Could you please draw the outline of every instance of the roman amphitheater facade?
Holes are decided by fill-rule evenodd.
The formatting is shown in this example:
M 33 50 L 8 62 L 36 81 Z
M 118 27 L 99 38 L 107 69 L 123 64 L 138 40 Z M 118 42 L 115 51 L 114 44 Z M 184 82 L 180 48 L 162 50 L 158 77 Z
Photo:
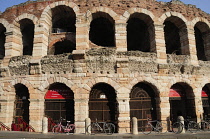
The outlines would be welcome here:
M 0 55 L 1 59 L 0 74 L 0 121 L 9 126 L 20 117 L 28 123 L 38 132 L 42 132 L 42 120 L 44 116 L 58 121 L 61 116 L 75 123 L 77 133 L 85 133 L 85 119 L 90 118 L 93 122 L 96 118 L 100 121 L 108 120 L 116 125 L 118 133 L 130 133 L 132 117 L 137 117 L 140 131 L 147 118 L 172 121 L 181 115 L 185 118 L 189 116 L 198 121 L 206 115 L 210 116 L 209 102 L 210 92 L 210 46 L 210 16 L 193 5 L 187 5 L 178 0 L 173 0 L 167 3 L 150 0 L 131 0 L 127 1 L 119 0 L 48 0 L 31 1 L 8 8 L 5 12 L 0 14 Z

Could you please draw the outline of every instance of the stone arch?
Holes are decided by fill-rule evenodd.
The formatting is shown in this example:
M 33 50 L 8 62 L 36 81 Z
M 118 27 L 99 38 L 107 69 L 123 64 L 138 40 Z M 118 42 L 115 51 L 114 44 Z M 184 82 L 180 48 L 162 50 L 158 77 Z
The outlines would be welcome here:
M 149 16 L 153 21 L 155 17 L 153 13 L 150 11 L 146 9 L 140 8 L 131 8 L 129 9 L 128 10 L 124 12 L 123 17 L 124 17 L 126 21 L 128 21 L 130 16 L 135 13 L 142 13 Z
M 8 24 L 10 23 L 6 20 L 2 18 L 0 18 L 0 23 L 6 28 L 7 32 L 11 31 L 11 24 Z
M 120 88 L 120 85 L 115 81 L 112 79 L 104 77 L 97 77 L 97 78 L 90 80 L 87 84 L 86 82 L 87 86 L 86 84 L 83 88 L 89 92 L 90 93 L 92 87 L 96 84 L 100 82 L 105 83 L 110 85 L 116 90 L 116 94 L 118 91 L 117 90 L 121 89 Z M 91 86 L 88 86 L 89 85 Z
M 34 88 L 31 83 L 27 80 L 23 78 L 16 78 L 12 80 L 10 84 L 10 87 L 13 88 L 15 87 L 12 87 L 16 84 L 22 84 L 26 86 L 30 91 L 30 89 L 34 89 Z
M 66 85 L 70 88 L 71 88 L 75 85 L 74 84 L 71 80 L 66 79 L 68 78 L 62 77 L 51 77 L 42 82 L 39 88 L 38 89 L 43 92 L 45 92 L 46 91 L 50 84 L 52 84 L 56 82 L 62 83 Z
M 201 17 L 197 17 L 195 18 L 191 21 L 190 22 L 193 27 L 197 24 L 195 23 L 201 22 L 205 22 L 203 23 L 207 24 L 208 27 L 210 27 L 210 23 L 209 22 L 206 18 Z
M 15 18 L 14 22 L 12 23 L 14 24 L 18 24 L 19 21 L 23 19 L 30 19 L 32 22 L 33 20 L 33 22 L 35 25 L 38 24 L 38 19 L 35 15 L 26 13 L 24 13 Z
M 86 12 L 86 16 L 88 24 L 90 25 L 90 24 L 93 19 L 92 14 L 98 12 L 103 12 L 109 14 L 114 20 L 115 22 L 118 18 L 118 14 L 116 13 L 111 9 L 106 7 L 94 7 L 90 9 Z
M 79 12 L 79 8 L 75 3 L 71 2 L 64 1 L 60 1 L 58 2 L 54 2 L 50 3 L 47 7 L 46 6 L 42 13 L 40 20 L 40 23 L 44 28 L 49 29 L 50 29 L 51 25 L 52 27 L 51 22 L 51 15 L 52 17 L 51 9 L 56 7 L 59 6 L 64 5 L 69 7 L 72 8 L 76 15 L 77 18 L 80 13 Z
M 166 49 L 166 53 L 169 54 L 185 55 L 189 55 L 190 54 L 189 43 L 187 25 L 187 21 L 184 17 L 184 16 L 179 13 L 173 12 L 167 12 L 158 19 L 160 19 L 164 26 L 164 32 Z M 163 20 L 164 18 L 164 21 L 162 21 Z
M 210 25 L 208 21 L 204 18 L 197 18 L 199 17 L 195 18 L 192 22 L 194 28 L 194 32 L 196 45 L 197 56 L 198 60 L 209 61 L 210 59 L 210 50 L 209 52 L 210 44 L 209 46 L 210 41 L 210 37 L 209 34 L 210 36 L 209 30 L 210 32 Z
M 180 18 L 183 22 L 187 23 L 188 22 L 186 18 L 180 13 L 176 12 L 167 12 L 163 14 L 159 17 L 158 21 L 159 19 L 160 24 L 163 24 L 166 19 L 172 16 Z

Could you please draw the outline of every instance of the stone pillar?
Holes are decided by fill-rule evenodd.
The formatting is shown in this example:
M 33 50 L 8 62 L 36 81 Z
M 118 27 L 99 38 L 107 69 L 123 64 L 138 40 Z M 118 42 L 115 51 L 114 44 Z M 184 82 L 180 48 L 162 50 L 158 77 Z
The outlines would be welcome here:
M 160 101 L 159 99 L 160 105 L 160 115 L 158 116 L 159 118 L 158 119 L 165 121 L 167 121 L 169 119 L 170 115 L 170 106 L 169 97 L 165 96 L 160 97 Z M 157 101 L 159 100 L 157 99 L 156 99 Z
M 87 23 L 84 15 L 82 14 L 77 16 L 76 25 L 76 50 L 82 50 L 89 49 L 89 28 L 88 23 Z
M 49 38 L 48 37 L 50 33 L 49 31 L 51 30 L 47 29 L 45 29 L 47 28 L 42 25 L 38 24 L 36 24 L 35 27 L 34 35 L 33 50 L 33 54 L 32 54 L 35 59 L 39 59 L 44 56 L 47 55 L 48 47 L 48 45 L 49 41 L 48 43 Z
M 195 109 L 197 120 L 196 118 L 197 122 L 200 122 L 201 120 L 202 117 L 203 119 L 203 108 L 202 101 L 202 97 L 195 97 Z
M 86 118 L 85 121 L 85 133 L 88 134 L 88 132 L 90 133 L 90 131 L 89 132 L 88 129 L 87 128 L 91 123 L 91 119 L 90 118 Z
M 43 117 L 42 122 L 42 133 L 48 133 L 48 118 L 47 117 Z
M 115 30 L 116 34 L 115 32 L 116 47 L 118 51 L 127 51 L 127 33 L 126 29 L 127 23 L 115 23 Z
M 133 117 L 132 120 L 132 134 L 137 135 L 138 133 L 138 122 L 136 117 Z
M 196 44 L 194 31 L 194 27 L 190 26 L 189 25 L 187 29 L 188 35 L 187 33 L 188 36 L 189 46 L 188 50 L 189 48 L 190 60 L 192 61 L 190 61 L 192 65 L 198 65 L 198 60 L 197 55 Z
M 118 128 L 118 133 L 130 133 L 130 112 L 129 101 L 130 99 L 126 97 L 127 98 L 121 98 L 117 99 L 119 106 L 119 111 L 118 124 L 119 130 Z M 119 94 L 119 96 L 122 95 L 124 94 Z
M 13 122 L 14 106 L 14 100 L 0 100 L 1 109 L 0 114 L 0 122 L 4 123 L 4 124 L 10 128 L 11 128 L 12 120 Z
M 88 99 L 74 99 L 75 103 L 75 119 L 76 133 L 85 133 L 85 120 L 88 116 Z
M 181 133 L 185 133 L 185 128 L 184 124 L 185 125 L 184 121 L 184 117 L 182 116 L 178 116 L 177 121 L 178 122 L 182 123 L 183 124 L 183 127 L 181 127 L 181 124 L 179 128 L 178 126 L 179 130 L 181 130 L 180 134 Z M 180 129 L 183 128 L 182 130 Z
M 30 122 L 29 124 L 34 128 L 36 132 L 42 132 L 42 121 L 44 114 L 44 104 L 45 100 L 43 99 L 29 99 L 30 103 L 29 114 L 30 112 L 29 117 L 30 115 L 29 119 L 30 117 Z
M 164 27 L 165 26 L 156 24 L 154 25 L 155 27 L 155 38 L 156 44 L 157 58 L 157 62 L 161 64 L 166 64 L 167 62 L 166 47 L 165 42 L 164 31 Z

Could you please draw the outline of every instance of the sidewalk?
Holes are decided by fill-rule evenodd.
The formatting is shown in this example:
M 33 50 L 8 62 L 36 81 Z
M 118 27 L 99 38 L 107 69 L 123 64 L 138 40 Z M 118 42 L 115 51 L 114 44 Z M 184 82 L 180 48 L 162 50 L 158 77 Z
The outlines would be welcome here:
M 47 134 L 28 132 L 9 131 L 0 131 L 0 139 L 100 139 L 98 138 L 103 139 L 210 139 L 210 131 L 208 132 L 199 132 L 194 134 L 190 133 L 180 134 L 169 133 L 161 134 L 153 133 L 149 135 L 145 135 L 141 133 L 137 134 L 139 135 L 125 134 L 117 134 L 117 133 L 112 135 L 100 134 L 94 135 L 76 134 L 68 134 L 70 135 L 64 134 L 59 134 L 47 133 Z

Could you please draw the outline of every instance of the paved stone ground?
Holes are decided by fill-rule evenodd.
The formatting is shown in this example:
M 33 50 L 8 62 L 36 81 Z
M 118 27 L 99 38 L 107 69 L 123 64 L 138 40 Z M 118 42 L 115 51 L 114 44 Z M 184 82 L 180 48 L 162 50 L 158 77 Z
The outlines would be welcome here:
M 24 132 L 6 131 L 0 131 L 0 139 L 210 139 L 210 132 L 198 132 L 194 134 L 190 133 L 180 134 L 169 133 L 163 134 L 159 134 L 153 133 L 149 135 L 145 135 L 141 133 L 137 134 L 139 135 L 125 134 L 115 134 L 111 135 L 101 134 L 94 135 L 76 134 L 68 134 L 70 135 L 64 134 L 56 134 L 50 133 L 44 134 L 40 133 Z

